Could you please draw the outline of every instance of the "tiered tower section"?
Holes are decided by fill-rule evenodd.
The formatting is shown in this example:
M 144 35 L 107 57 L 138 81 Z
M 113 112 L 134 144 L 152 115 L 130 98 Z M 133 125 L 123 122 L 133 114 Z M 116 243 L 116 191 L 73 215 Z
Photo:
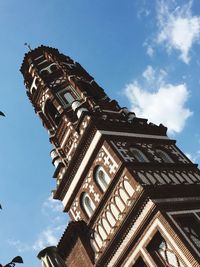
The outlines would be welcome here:
M 110 100 L 104 91 L 84 69 L 70 58 L 59 53 L 57 49 L 42 46 L 26 54 L 21 69 L 27 90 L 27 94 L 43 124 L 47 128 L 53 148 L 51 155 L 55 170 L 56 188 L 54 192 L 54 198 L 61 200 L 64 206 L 64 210 L 69 213 L 71 220 L 57 247 L 59 252 L 67 266 L 135 266 L 160 266 L 181 267 L 200 266 L 200 175 L 196 165 L 192 163 L 177 147 L 174 140 L 169 139 L 166 134 L 166 128 L 162 125 L 156 126 L 145 119 L 139 118 L 125 108 L 121 108 L 115 100 Z M 42 253 L 42 257 L 46 258 L 46 249 Z

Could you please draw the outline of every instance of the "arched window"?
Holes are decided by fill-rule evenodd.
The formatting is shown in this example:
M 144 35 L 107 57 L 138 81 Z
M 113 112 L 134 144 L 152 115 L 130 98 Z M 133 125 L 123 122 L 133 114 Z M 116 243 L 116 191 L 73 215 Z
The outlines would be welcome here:
M 173 163 L 174 162 L 168 154 L 164 151 L 160 149 L 156 149 L 156 153 L 159 158 L 161 158 L 164 163 Z
M 82 202 L 82 206 L 89 218 L 91 217 L 95 209 L 95 206 L 93 202 L 87 193 L 83 193 L 81 201 Z
M 96 183 L 99 185 L 103 192 L 105 192 L 111 179 L 110 178 L 102 166 L 98 166 L 95 170 L 94 176 L 95 178 Z
M 142 162 L 149 162 L 149 161 L 142 151 L 140 149 L 133 147 L 131 147 L 130 150 L 131 153 L 137 161 Z
M 49 119 L 52 125 L 53 124 L 58 125 L 60 121 L 60 114 L 56 108 L 50 100 L 47 100 L 46 104 L 45 102 L 44 112 L 45 114 Z

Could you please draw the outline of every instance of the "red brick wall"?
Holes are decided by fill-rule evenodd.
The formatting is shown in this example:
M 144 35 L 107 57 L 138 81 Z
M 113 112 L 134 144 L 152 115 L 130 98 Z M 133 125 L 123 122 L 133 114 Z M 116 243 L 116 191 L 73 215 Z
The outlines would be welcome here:
M 89 256 L 88 255 L 86 250 L 85 249 L 83 244 L 79 238 L 78 239 L 76 243 L 68 257 L 66 261 L 67 266 L 70 267 L 90 267 L 94 266 L 91 261 Z

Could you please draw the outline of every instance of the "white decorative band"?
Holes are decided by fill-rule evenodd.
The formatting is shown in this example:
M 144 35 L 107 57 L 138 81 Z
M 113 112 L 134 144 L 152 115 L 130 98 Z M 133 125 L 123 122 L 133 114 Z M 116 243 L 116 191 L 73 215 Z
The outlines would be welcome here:
M 159 139 L 163 139 L 167 140 L 170 139 L 166 136 L 154 135 L 140 134 L 136 133 L 122 132 L 107 131 L 101 130 L 100 132 L 105 135 L 123 136 L 130 137 L 146 138 Z

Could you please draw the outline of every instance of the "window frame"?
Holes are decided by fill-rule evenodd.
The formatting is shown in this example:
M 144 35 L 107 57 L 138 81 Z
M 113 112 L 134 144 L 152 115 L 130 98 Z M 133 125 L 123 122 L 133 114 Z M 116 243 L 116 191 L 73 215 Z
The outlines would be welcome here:
M 136 160 L 141 163 L 148 163 L 149 161 L 149 160 L 142 150 L 141 149 L 137 147 L 131 146 L 129 149 L 129 150 L 131 154 L 135 159 Z M 136 153 L 133 152 L 135 151 Z
M 93 201 L 90 197 L 88 193 L 84 192 L 83 192 L 81 196 L 81 206 L 88 218 L 91 218 L 96 208 L 96 207 Z M 87 203 L 86 201 L 87 199 Z
M 80 97 L 77 92 L 76 92 L 74 87 L 70 84 L 69 84 L 61 90 L 57 92 L 57 95 L 59 99 L 64 107 L 64 108 L 68 108 L 71 107 L 72 103 L 75 101 L 80 100 Z M 65 95 L 67 94 L 70 94 L 73 99 L 73 101 L 68 101 Z
M 156 155 L 161 159 L 163 163 L 168 163 L 166 164 L 170 163 L 174 163 L 174 161 L 170 155 L 167 153 L 169 152 L 167 152 L 161 148 L 156 148 Z
M 160 232 L 161 231 L 157 231 L 147 246 L 147 250 L 150 255 L 158 267 L 171 267 L 173 266 L 169 261 L 169 257 L 166 251 L 174 255 L 177 261 L 177 266 L 173 265 L 175 266 L 173 267 L 182 267 L 184 266 L 182 262 L 176 253 L 177 252 L 174 252 L 173 248 L 170 243 L 166 240 Z M 163 249 L 162 244 L 164 244 L 164 248 Z M 164 257 L 162 254 L 162 249 L 163 251 Z M 169 247 L 170 245 L 170 249 Z
M 95 167 L 94 174 L 94 179 L 96 183 L 103 193 L 104 192 L 107 190 L 107 189 L 110 183 L 111 179 L 109 175 L 107 173 L 103 167 L 104 166 L 99 165 Z M 103 178 L 98 176 L 98 175 L 100 171 L 104 173 L 104 177 Z

